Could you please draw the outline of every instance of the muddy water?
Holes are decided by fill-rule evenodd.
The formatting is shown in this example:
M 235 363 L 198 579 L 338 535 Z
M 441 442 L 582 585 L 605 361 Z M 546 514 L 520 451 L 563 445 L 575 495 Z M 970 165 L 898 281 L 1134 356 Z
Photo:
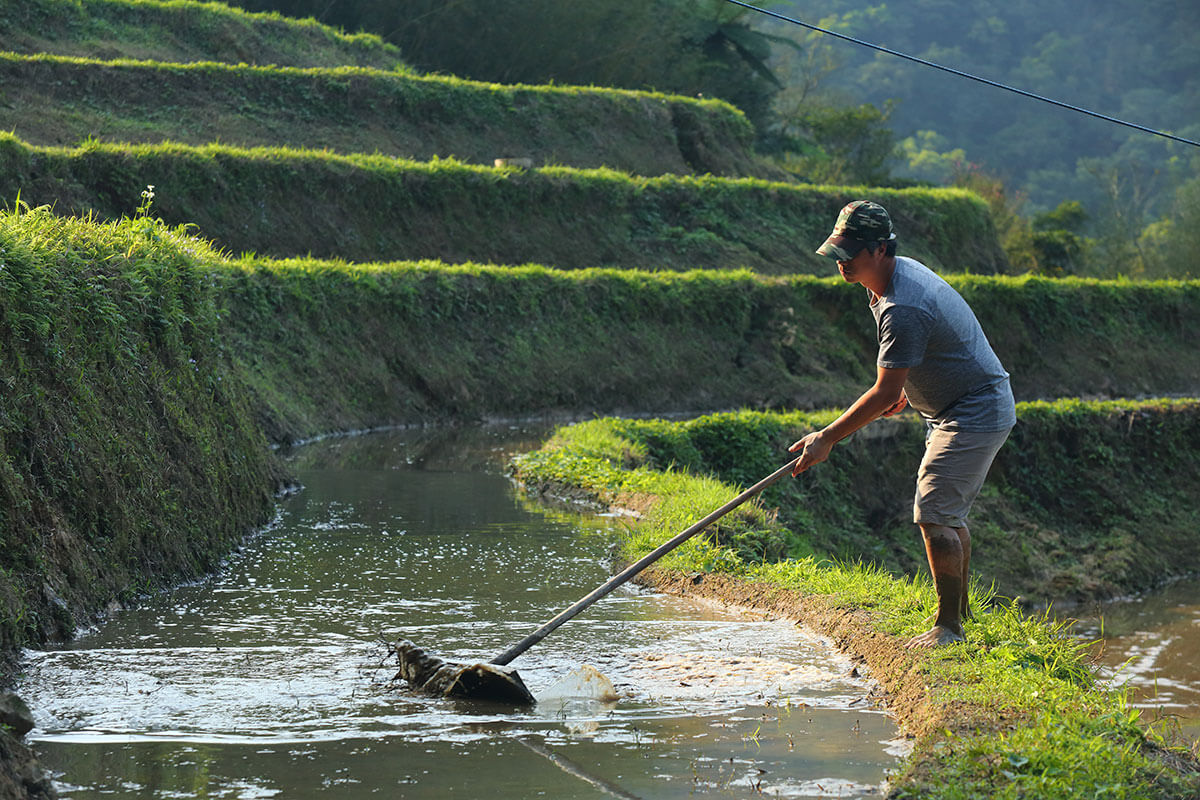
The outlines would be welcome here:
M 1163 720 L 1165 732 L 1177 731 L 1193 740 L 1200 739 L 1200 582 L 1190 579 L 1177 582 L 1163 589 L 1129 600 L 1112 603 L 1097 608 L 1077 610 L 1077 634 L 1096 643 L 1097 659 L 1103 674 L 1112 685 L 1125 687 L 1132 705 L 1143 710 L 1143 720 Z
M 22 693 L 34 708 L 38 727 L 30 736 L 66 798 L 162 798 L 453 797 L 526 798 L 818 796 L 875 797 L 898 756 L 894 723 L 872 706 L 864 680 L 849 676 L 852 665 L 825 644 L 791 625 L 632 589 L 616 592 L 513 662 L 540 701 L 533 711 L 475 706 L 411 695 L 388 684 L 393 670 L 380 665 L 382 636 L 404 636 L 446 659 L 487 660 L 604 580 L 614 520 L 551 515 L 520 503 L 499 468 L 508 449 L 535 444 L 522 431 L 402 432 L 323 442 L 299 449 L 292 461 L 305 490 L 282 503 L 278 523 L 248 544 L 218 575 L 123 611 L 63 649 L 29 653 Z M 570 688 L 585 663 L 613 683 L 618 699 L 600 702 Z

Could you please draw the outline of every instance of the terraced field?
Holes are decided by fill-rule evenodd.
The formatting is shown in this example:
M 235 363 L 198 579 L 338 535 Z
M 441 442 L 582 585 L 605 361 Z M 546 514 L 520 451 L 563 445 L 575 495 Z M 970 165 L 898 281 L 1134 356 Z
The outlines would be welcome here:
M 3 536 L 0 629 L 6 653 L 62 636 L 111 602 L 208 569 L 243 531 L 262 522 L 269 495 L 286 477 L 269 462 L 267 444 L 374 425 L 524 416 L 696 412 L 745 407 L 817 416 L 715 418 L 735 438 L 709 435 L 703 450 L 733 484 L 746 478 L 727 461 L 743 436 L 758 469 L 774 458 L 765 446 L 852 399 L 871 377 L 874 333 L 862 302 L 813 253 L 842 203 L 866 195 L 887 204 L 898 225 L 902 251 L 948 274 L 978 312 L 1023 400 L 1195 394 L 1200 388 L 1200 283 L 1058 280 L 1002 275 L 1009 268 L 983 200 L 960 190 L 814 186 L 790 179 L 752 151 L 752 130 L 739 111 L 721 102 L 597 88 L 490 85 L 411 72 L 396 49 L 371 36 L 349 36 L 315 24 L 182 0 L 0 0 L 0 175 L 0 381 L 0 520 Z M 983 503 L 1011 530 L 1037 536 L 1035 552 L 1079 565 L 1067 575 L 1078 595 L 1148 585 L 1154 578 L 1136 564 L 1155 543 L 1136 539 L 1122 520 L 1132 513 L 1159 520 L 1163 547 L 1180 558 L 1154 560 L 1154 569 L 1177 575 L 1200 566 L 1181 541 L 1195 513 L 1181 502 L 1196 464 L 1193 402 L 1097 406 L 1068 401 L 1024 407 L 1030 426 L 1020 452 L 1055 467 L 1051 474 L 1015 457 L 1003 462 L 1008 484 L 1038 508 L 1029 514 L 1009 494 L 995 493 Z M 835 549 L 806 532 L 804 547 L 835 556 L 875 540 L 888 566 L 920 572 L 920 555 L 876 535 L 899 525 L 877 501 L 904 495 L 863 445 L 854 464 L 881 481 L 850 514 L 833 484 L 851 480 L 839 469 L 809 497 L 827 517 L 849 520 Z M 1135 463 L 1113 454 L 1136 430 L 1138 446 L 1163 445 L 1151 476 L 1172 477 L 1170 491 L 1128 480 L 1129 494 L 1096 490 Z M 620 441 L 614 467 L 589 450 L 565 469 L 528 480 L 611 480 L 646 443 Z M 919 795 L 974 755 L 937 765 L 945 718 L 935 715 L 914 764 Z M 1051 584 L 1015 535 L 1012 559 L 990 554 L 996 576 L 1024 586 Z M 683 434 L 655 422 L 645 436 L 654 448 L 682 447 Z M 857 633 L 892 636 L 892 622 L 871 617 L 874 598 L 852 608 L 870 618 Z M 789 541 L 777 518 L 764 519 L 747 541 Z M 924 693 L 923 665 L 906 663 L 899 685 Z M 1121 723 L 1118 733 L 1135 750 L 1147 741 L 1134 725 Z M 991 699 L 973 708 L 964 731 L 998 708 Z M 982 749 L 995 753 L 1006 731 L 986 728 Z M 1096 507 L 1107 531 L 1099 543 L 1087 527 Z M 910 425 L 891 433 L 903 445 L 919 441 Z M 1088 694 L 1086 710 L 1112 708 L 1108 698 Z M 0 736 L 0 763 L 21 746 Z M 209 515 L 222 515 L 220 531 L 196 528 Z M 1088 563 L 1104 568 L 1100 584 L 1082 573 Z M 796 499 L 795 519 L 817 519 Z
M 146 185 L 155 185 L 155 213 L 171 224 L 195 223 L 199 234 L 234 252 L 250 251 L 280 257 L 306 254 L 359 261 L 430 259 L 564 267 L 605 266 L 670 269 L 747 267 L 771 275 L 826 270 L 810 250 L 852 190 L 795 184 L 751 150 L 752 130 L 742 113 L 723 102 L 598 88 L 493 85 L 411 73 L 393 49 L 369 37 L 350 37 L 278 17 L 228 12 L 193 3 L 39 2 L 8 4 L 0 29 L 0 63 L 3 178 L 0 195 L 67 213 L 94 212 L 109 220 L 133 212 Z M 878 193 L 894 210 L 910 253 L 940 267 L 988 274 L 1006 266 L 982 202 L 954 191 L 910 190 Z

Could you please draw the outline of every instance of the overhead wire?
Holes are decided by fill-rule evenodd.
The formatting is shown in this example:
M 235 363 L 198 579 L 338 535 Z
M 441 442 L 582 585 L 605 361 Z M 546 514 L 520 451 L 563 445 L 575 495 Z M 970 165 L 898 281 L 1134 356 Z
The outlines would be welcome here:
M 1096 112 L 959 70 L 824 28 L 757 6 L 738 0 L 726 0 L 733 4 L 801 27 L 907 60 L 994 87 L 1117 124 L 1193 146 L 1200 147 L 1200 142 Z

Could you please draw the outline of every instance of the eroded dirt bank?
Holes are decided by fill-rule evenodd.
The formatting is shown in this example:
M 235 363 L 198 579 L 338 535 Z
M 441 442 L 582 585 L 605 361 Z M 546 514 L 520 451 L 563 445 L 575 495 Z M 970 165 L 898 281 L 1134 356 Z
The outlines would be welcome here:
M 881 632 L 873 615 L 869 610 L 840 606 L 830 597 L 810 595 L 780 587 L 713 573 L 687 573 L 650 568 L 637 579 L 641 584 L 674 595 L 703 598 L 757 611 L 770 617 L 790 619 L 826 637 L 860 663 L 860 668 L 881 687 L 875 699 L 896 718 L 906 735 L 914 740 L 913 754 L 890 788 L 889 798 L 921 796 L 929 785 L 945 779 L 941 745 L 949 739 L 984 734 L 1009 735 L 1029 720 L 1027 714 L 980 707 L 969 702 L 942 699 L 939 690 L 946 688 L 930 677 L 925 653 L 910 651 L 899 638 Z M 1185 778 L 1200 774 L 1200 761 L 1178 751 L 1163 749 L 1148 741 L 1141 749 L 1166 772 Z

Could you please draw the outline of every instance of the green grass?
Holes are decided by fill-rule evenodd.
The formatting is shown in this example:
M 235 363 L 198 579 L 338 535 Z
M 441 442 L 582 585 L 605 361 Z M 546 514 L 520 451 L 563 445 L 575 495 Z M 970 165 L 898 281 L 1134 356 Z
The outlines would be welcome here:
M 402 63 L 400 49 L 371 34 L 348 34 L 312 20 L 297 20 L 274 13 L 250 13 L 222 3 L 187 0 L 0 0 L 0 38 L 6 50 L 23 53 L 49 53 L 79 57 L 126 58 L 172 62 L 211 61 L 289 66 L 331 66 L 354 65 L 389 70 Z
M 591 414 L 630 409 L 665 412 L 720 407 L 825 407 L 851 401 L 873 377 L 874 331 L 858 291 L 833 278 L 768 278 L 744 272 L 656 272 L 597 269 L 565 271 L 533 265 L 514 267 L 426 262 L 358 264 L 312 259 L 245 258 L 218 263 L 217 272 L 230 277 L 223 291 L 231 347 L 243 356 L 274 438 L 303 438 L 329 430 L 444 418 L 465 419 L 562 413 Z M 1200 382 L 1200 356 L 1178 316 L 1200 316 L 1200 284 L 1118 284 L 1098 282 L 1037 282 L 1037 293 L 1057 296 L 1053 311 L 1021 302 L 1030 280 L 950 277 L 971 296 L 986 330 L 1005 333 L 993 341 L 1023 398 L 1050 386 L 1067 393 L 1091 391 L 1095 374 L 1103 374 L 1112 391 L 1138 392 L 1148 383 L 1166 391 L 1184 391 Z M 639 436 L 658 461 L 693 468 L 707 459 L 734 480 L 747 484 L 772 471 L 784 433 L 783 417 L 746 415 L 736 433 L 719 417 L 693 422 L 696 438 L 643 420 Z M 906 489 L 894 485 L 884 500 L 866 497 L 849 518 L 863 521 L 845 532 L 835 553 L 874 556 L 876 543 L 861 534 L 874 514 L 883 514 Z M 1125 325 L 1095 336 L 1080 333 L 1100 299 L 1138 310 Z M 908 448 L 919 447 L 919 427 L 891 426 Z M 833 475 L 813 481 L 817 495 L 836 496 L 839 484 Z M 1047 342 L 1042 351 L 1026 349 L 1022 342 L 1038 330 Z M 1046 350 L 1072 354 L 1067 365 L 1044 357 Z M 1131 343 L 1155 341 L 1153 355 Z M 1027 445 L 1037 447 L 1039 436 L 1031 427 Z M 755 442 L 751 459 L 741 431 Z M 862 467 L 873 476 L 879 469 L 868 460 Z M 821 522 L 827 526 L 839 517 L 833 510 Z
M 1144 730 L 1121 696 L 1099 686 L 1086 657 L 1086 646 L 1046 614 L 1028 614 L 976 580 L 971 587 L 976 620 L 965 625 L 967 642 L 933 651 L 915 666 L 932 710 L 909 724 L 936 726 L 922 735 L 914 754 L 893 784 L 898 797 L 945 798 L 1189 797 L 1200 788 L 1196 775 L 1172 771 L 1156 754 L 1165 744 L 1157 732 Z M 517 479 L 534 492 L 550 486 L 580 488 L 604 505 L 634 502 L 643 513 L 622 539 L 623 558 L 633 561 L 733 496 L 744 481 L 725 482 L 717 477 L 723 449 L 739 449 L 752 462 L 763 427 L 797 430 L 827 422 L 833 412 L 816 415 L 716 415 L 688 421 L 601 419 L 560 428 L 543 449 L 514 460 Z M 717 572 L 821 598 L 828 607 L 868 613 L 872 629 L 902 640 L 925 630 L 937 600 L 923 573 L 911 578 L 859 560 L 843 560 L 820 551 L 821 530 L 809 535 L 788 526 L 787 509 L 753 501 L 746 512 L 721 522 L 722 531 L 703 533 L 657 563 L 677 572 Z M 1194 475 L 1195 444 L 1186 444 L 1200 416 L 1200 402 L 1090 403 L 1073 400 L 1020 406 L 1021 424 L 1056 429 L 1069 439 L 1080 425 L 1094 430 L 1105 418 L 1141 415 L 1163 444 L 1164 470 Z M 1195 570 L 1200 553 L 1171 549 L 1175 573 Z M 704 431 L 719 428 L 725 433 L 715 454 L 704 445 Z M 818 466 L 800 481 L 844 469 L 832 461 Z M 789 544 L 774 554 L 759 545 L 769 539 Z M 1046 480 L 1048 494 L 1058 489 L 1053 471 Z M 1144 533 L 1152 548 L 1160 545 L 1152 531 Z M 807 545 L 818 552 L 795 557 Z
M 1192 500 L 1192 479 L 1200 462 L 1200 405 L 1194 400 L 1119 401 L 1093 402 L 1063 400 L 1019 404 L 1020 422 L 994 464 L 971 526 L 978 545 L 972 565 L 1012 594 L 1047 603 L 1115 595 L 1143 589 L 1200 566 L 1200 546 L 1192 534 L 1200 520 Z M 764 493 L 765 506 L 778 511 L 777 530 L 768 534 L 751 527 L 738 554 L 756 561 L 806 549 L 844 562 L 869 561 L 895 572 L 915 574 L 924 570 L 925 557 L 908 515 L 924 429 L 914 413 L 878 423 L 838 446 L 829 461 L 798 480 L 782 480 Z M 530 477 L 583 487 L 603 500 L 636 490 L 623 484 L 622 470 L 679 471 L 718 478 L 727 485 L 705 501 L 683 506 L 673 519 L 697 519 L 787 460 L 786 447 L 809 430 L 827 423 L 835 412 L 744 412 L 707 415 L 686 421 L 603 419 L 558 431 L 553 445 L 529 457 Z M 582 448 L 575 442 L 576 428 L 607 448 Z M 681 495 L 663 498 L 662 514 L 684 502 Z M 651 539 L 666 532 L 647 527 Z
M 0 214 L 0 433 L 0 652 L 8 653 L 18 646 L 67 636 L 107 604 L 212 568 L 251 528 L 268 520 L 276 470 L 223 350 L 212 276 L 201 260 L 212 252 L 184 231 L 168 229 L 146 218 L 99 224 L 37 210 Z
M 377 154 L 414 159 L 453 156 L 469 162 L 491 164 L 496 157 L 530 157 L 536 165 L 569 164 L 578 167 L 608 166 L 637 174 L 708 172 L 735 176 L 773 174 L 751 151 L 752 129 L 742 113 L 724 102 L 642 92 L 572 86 L 509 86 L 355 66 L 299 67 L 201 62 L 187 64 L 0 53 L 0 78 L 7 87 L 0 122 L 22 139 L 40 145 L 74 145 L 89 139 L 141 143 L 171 141 L 200 145 L 216 141 L 243 146 L 279 146 Z M 682 125 L 705 142 L 703 160 L 689 164 L 681 152 Z
M 707 176 L 635 176 L 610 170 L 556 167 L 528 170 L 470 165 L 449 158 L 417 163 L 378 155 L 339 155 L 326 151 L 167 144 L 124 146 L 90 142 L 76 149 L 31 147 L 12 135 L 0 135 L 0 197 L 11 203 L 18 193 L 31 205 L 52 204 L 60 214 L 93 210 L 106 219 L 130 213 L 140 190 L 150 183 L 158 188 L 157 210 L 170 224 L 192 223 L 226 249 L 280 256 L 307 254 L 361 261 L 433 258 L 512 264 L 535 262 L 566 268 L 606 266 L 680 270 L 702 267 L 725 269 L 744 267 L 777 274 L 830 270 L 828 261 L 812 253 L 843 203 L 863 190 L 850 187 L 822 187 Z M 877 190 L 900 227 L 906 252 L 931 262 L 985 272 L 997 270 L 1003 261 L 985 205 L 974 195 L 955 189 Z

